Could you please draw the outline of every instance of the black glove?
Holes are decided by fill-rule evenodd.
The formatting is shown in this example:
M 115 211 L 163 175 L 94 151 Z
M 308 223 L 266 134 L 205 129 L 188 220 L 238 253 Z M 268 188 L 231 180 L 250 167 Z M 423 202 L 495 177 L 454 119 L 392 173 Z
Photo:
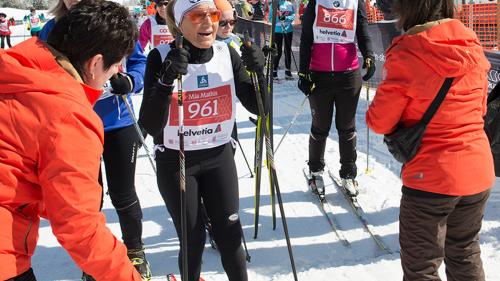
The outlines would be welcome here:
M 285 21 L 286 20 L 286 16 L 285 15 L 281 15 L 278 17 L 280 21 Z
M 363 81 L 368 81 L 374 74 L 376 70 L 375 61 L 374 57 L 372 56 L 367 56 L 364 60 L 363 66 L 362 67 L 363 69 L 367 69 L 365 74 L 362 78 Z
M 184 48 L 177 49 L 171 44 L 172 48 L 163 62 L 161 68 L 159 78 L 160 82 L 165 85 L 172 85 L 175 79 L 177 79 L 178 75 L 186 75 L 187 73 L 188 63 L 190 55 L 188 51 Z
M 265 57 L 268 57 L 270 53 L 272 56 L 272 58 L 276 57 L 278 53 L 276 46 L 274 43 L 272 47 L 267 45 L 266 45 L 262 48 L 262 52 L 263 52 Z
M 298 83 L 298 87 L 306 96 L 310 96 L 314 87 L 314 83 L 312 81 L 309 73 L 301 72 L 298 73 L 299 78 Z
M 242 54 L 241 57 L 245 66 L 248 71 L 253 72 L 259 72 L 263 70 L 265 63 L 265 58 L 263 53 L 257 45 L 251 45 L 250 47 L 245 44 L 243 44 L 240 49 Z
M 114 74 L 110 80 L 109 79 L 112 89 L 111 93 L 117 95 L 126 95 L 132 92 L 133 90 L 134 85 L 133 80 L 131 76 L 125 73 L 117 73 L 115 76 Z

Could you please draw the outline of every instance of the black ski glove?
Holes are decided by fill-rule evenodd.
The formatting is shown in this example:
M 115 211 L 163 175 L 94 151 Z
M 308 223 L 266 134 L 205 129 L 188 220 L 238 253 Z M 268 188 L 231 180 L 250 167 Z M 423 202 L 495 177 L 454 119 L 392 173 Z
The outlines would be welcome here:
M 367 56 L 364 60 L 363 66 L 362 67 L 363 69 L 367 69 L 365 74 L 362 78 L 363 81 L 368 81 L 374 74 L 376 70 L 375 64 L 375 60 L 373 56 Z
M 262 48 L 262 52 L 263 52 L 265 57 L 268 57 L 270 53 L 272 56 L 272 58 L 276 57 L 278 53 L 276 46 L 274 43 L 272 47 L 267 45 L 266 45 Z
M 187 49 L 183 48 L 177 49 L 172 43 L 171 45 L 172 49 L 169 52 L 167 56 L 163 62 L 160 72 L 159 77 L 160 82 L 165 85 L 172 85 L 175 79 L 177 79 L 178 75 L 186 75 L 187 73 L 188 63 L 190 55 Z
M 134 87 L 133 78 L 129 75 L 125 73 L 117 73 L 115 76 L 114 74 L 110 80 L 109 79 L 112 89 L 111 93 L 117 95 L 126 95 L 132 92 Z
M 257 45 L 251 45 L 250 47 L 245 44 L 243 44 L 240 49 L 242 53 L 241 57 L 245 66 L 248 71 L 253 72 L 262 72 L 265 64 L 265 58 L 263 53 Z
M 312 81 L 309 73 L 303 72 L 299 72 L 298 74 L 299 78 L 298 83 L 298 87 L 306 96 L 310 96 L 314 87 L 314 83 Z
M 286 16 L 285 15 L 281 15 L 278 17 L 280 21 L 285 21 L 286 20 Z

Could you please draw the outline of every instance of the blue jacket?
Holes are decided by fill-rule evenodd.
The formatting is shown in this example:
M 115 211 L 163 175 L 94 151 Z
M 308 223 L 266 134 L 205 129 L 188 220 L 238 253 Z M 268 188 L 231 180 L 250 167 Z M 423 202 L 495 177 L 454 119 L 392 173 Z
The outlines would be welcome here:
M 277 15 L 276 20 L 275 32 L 278 33 L 288 33 L 293 32 L 293 26 L 292 24 L 295 19 L 295 8 L 293 3 L 289 1 L 281 0 L 280 0 L 278 10 L 285 14 L 285 19 L 284 21 L 280 21 L 279 17 Z M 269 20 L 271 23 L 272 19 L 272 4 L 270 4 L 269 12 Z
M 101 118 L 103 122 L 105 132 L 129 126 L 133 124 L 133 119 L 130 115 L 121 97 L 115 96 L 111 96 L 98 101 L 93 108 Z M 133 53 L 127 58 L 126 65 L 126 72 L 132 77 L 134 84 L 133 93 L 138 93 L 143 89 L 144 83 L 144 78 L 146 62 L 146 58 L 139 43 L 137 42 Z M 49 33 L 55 25 L 55 19 L 52 19 L 46 23 L 39 35 L 40 40 L 47 41 Z M 133 109 L 132 102 L 129 94 L 127 98 Z

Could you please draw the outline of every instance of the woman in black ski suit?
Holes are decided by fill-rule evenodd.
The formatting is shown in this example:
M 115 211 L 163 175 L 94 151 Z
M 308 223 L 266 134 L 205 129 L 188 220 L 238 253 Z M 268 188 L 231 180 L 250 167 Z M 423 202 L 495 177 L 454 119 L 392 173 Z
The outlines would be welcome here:
M 215 7 L 213 0 L 201 0 L 195 3 L 180 0 L 171 2 L 167 8 L 169 26 L 174 35 L 182 33 L 184 37 L 181 48 L 175 48 L 175 42 L 169 45 L 161 45 L 150 52 L 147 61 L 143 102 L 140 111 L 140 123 L 154 139 L 158 174 L 157 178 L 159 189 L 175 225 L 179 238 L 181 238 L 179 171 L 179 151 L 177 89 L 176 78 L 182 74 L 184 99 L 184 127 L 186 177 L 188 262 L 189 275 L 182 280 L 199 281 L 201 262 L 206 236 L 200 205 L 202 199 L 212 224 L 214 237 L 221 255 L 222 264 L 230 281 L 247 281 L 245 256 L 241 243 L 242 236 L 240 220 L 238 214 L 239 204 L 238 181 L 231 143 L 231 134 L 235 120 L 235 97 L 252 113 L 257 113 L 257 104 L 254 87 L 246 70 L 258 72 L 260 89 L 267 89 L 263 75 L 264 55 L 257 47 L 242 47 L 242 60 L 237 52 L 222 42 L 215 42 L 220 12 Z M 178 256 L 181 261 L 182 248 Z

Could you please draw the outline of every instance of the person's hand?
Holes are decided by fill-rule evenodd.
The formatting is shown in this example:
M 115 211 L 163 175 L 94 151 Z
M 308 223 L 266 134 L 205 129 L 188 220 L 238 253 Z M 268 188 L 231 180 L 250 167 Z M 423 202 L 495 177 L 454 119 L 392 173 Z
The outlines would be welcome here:
M 268 57 L 270 53 L 272 56 L 272 58 L 276 57 L 278 53 L 277 49 L 275 44 L 273 44 L 273 46 L 266 45 L 262 48 L 262 52 L 263 52 L 265 57 Z
M 371 78 L 372 78 L 376 70 L 375 64 L 375 60 L 373 56 L 367 56 L 364 60 L 364 62 L 362 68 L 367 70 L 366 71 L 365 75 L 362 78 L 363 81 L 367 81 Z
M 162 84 L 167 85 L 172 85 L 175 79 L 180 75 L 186 75 L 187 73 L 188 63 L 190 55 L 188 51 L 184 48 L 174 48 L 174 44 L 171 44 L 172 49 L 169 52 L 167 56 L 163 62 L 161 67 L 159 79 Z
M 125 73 L 117 73 L 116 75 L 112 76 L 113 77 L 109 80 L 111 85 L 112 89 L 111 93 L 117 95 L 127 95 L 127 94 L 132 92 L 133 90 L 134 85 L 133 80 L 131 76 Z
M 285 21 L 286 20 L 286 16 L 283 14 L 278 17 L 280 21 Z
M 253 72 L 259 72 L 263 70 L 265 63 L 265 59 L 264 54 L 261 50 L 257 45 L 253 45 L 249 46 L 247 44 L 243 44 L 240 49 L 242 54 L 241 57 L 243 61 L 243 63 L 246 67 L 248 71 Z
M 306 96 L 310 96 L 314 87 L 314 83 L 312 81 L 309 73 L 305 72 L 299 72 L 298 74 L 299 78 L 298 83 L 298 87 Z

